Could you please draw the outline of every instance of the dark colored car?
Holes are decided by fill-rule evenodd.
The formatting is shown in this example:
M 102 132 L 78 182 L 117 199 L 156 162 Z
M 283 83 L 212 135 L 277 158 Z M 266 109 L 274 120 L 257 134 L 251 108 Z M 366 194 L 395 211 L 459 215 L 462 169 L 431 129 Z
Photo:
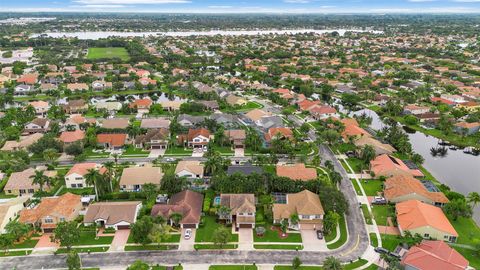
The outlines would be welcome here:
M 388 254 L 389 252 L 388 250 L 382 247 L 377 247 L 373 250 L 376 250 L 374 251 L 380 254 Z
M 317 238 L 321 240 L 322 238 L 323 240 L 323 233 L 319 230 L 316 231 L 317 237 Z

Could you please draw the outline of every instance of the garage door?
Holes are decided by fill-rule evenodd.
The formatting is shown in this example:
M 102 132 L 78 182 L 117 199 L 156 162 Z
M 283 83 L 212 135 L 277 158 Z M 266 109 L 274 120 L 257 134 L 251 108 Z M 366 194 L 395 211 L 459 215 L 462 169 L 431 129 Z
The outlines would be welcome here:
M 118 230 L 129 229 L 130 229 L 130 226 L 128 225 L 118 225 L 117 228 Z
M 159 145 L 155 146 L 151 146 L 151 149 L 161 149 L 161 146 L 157 146 Z
M 183 224 L 183 228 L 196 228 L 196 224 Z
M 252 224 L 239 224 L 239 228 L 252 228 Z
M 54 229 L 52 228 L 45 228 L 43 229 L 44 233 L 52 233 Z
M 313 224 L 301 224 L 300 227 L 301 229 L 308 230 L 313 230 L 315 225 Z

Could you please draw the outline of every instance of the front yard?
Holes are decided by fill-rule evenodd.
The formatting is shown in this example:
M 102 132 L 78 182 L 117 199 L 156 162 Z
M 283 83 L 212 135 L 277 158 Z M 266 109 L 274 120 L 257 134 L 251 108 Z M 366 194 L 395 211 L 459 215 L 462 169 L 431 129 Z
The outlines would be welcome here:
M 171 147 L 168 147 L 165 153 L 165 155 L 169 155 L 190 156 L 193 152 L 193 150 L 191 149 L 187 149 L 183 147 L 173 146 L 169 146 Z
M 327 248 L 330 249 L 336 249 L 342 246 L 342 245 L 346 243 L 347 239 L 347 228 L 346 221 L 344 216 L 341 216 L 341 217 L 339 221 L 340 232 L 340 236 L 338 240 L 335 242 L 328 244 L 327 243 Z
M 213 242 L 213 235 L 214 231 L 222 225 L 216 222 L 216 217 L 214 216 L 205 216 L 201 219 L 203 219 L 203 226 L 201 225 L 196 231 L 195 242 L 201 243 L 204 242 Z M 231 234 L 230 237 L 229 242 L 238 242 L 238 234 Z
M 103 236 L 96 238 L 96 236 L 95 231 L 91 230 L 82 230 L 84 231 L 80 231 L 80 237 L 78 241 L 74 243 L 73 242 L 73 246 L 92 245 L 109 245 L 111 244 L 113 240 L 113 236 Z
M 362 187 L 366 194 L 366 196 L 378 196 L 378 193 L 383 191 L 383 181 L 371 179 L 367 179 L 369 180 L 360 180 Z
M 378 225 L 387 226 L 387 218 L 390 217 L 395 217 L 395 211 L 394 206 L 390 205 L 371 205 L 372 209 L 373 217 Z
M 268 225 L 264 226 L 265 229 L 265 233 L 261 236 L 257 236 L 255 229 L 252 231 L 254 239 L 254 242 L 286 242 L 301 243 L 302 241 L 301 234 L 299 233 L 289 233 L 288 232 L 287 237 L 281 237 L 281 231 L 279 227 L 278 226 L 274 226 L 270 224 L 266 224 Z

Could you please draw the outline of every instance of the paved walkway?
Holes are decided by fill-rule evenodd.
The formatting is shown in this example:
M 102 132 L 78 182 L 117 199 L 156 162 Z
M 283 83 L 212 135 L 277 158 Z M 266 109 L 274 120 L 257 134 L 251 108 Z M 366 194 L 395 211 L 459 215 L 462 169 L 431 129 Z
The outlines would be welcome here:
M 125 245 L 127 244 L 128 238 L 130 234 L 130 230 L 129 229 L 127 230 L 118 230 L 116 231 L 112 242 L 109 249 L 109 253 L 111 251 L 124 251 Z
M 378 231 L 383 234 L 392 235 L 400 235 L 400 231 L 399 231 L 398 227 L 390 226 L 385 226 L 377 225 Z
M 164 155 L 166 151 L 166 149 L 155 149 L 151 150 L 148 157 L 151 158 L 157 158 L 161 156 L 165 156 Z

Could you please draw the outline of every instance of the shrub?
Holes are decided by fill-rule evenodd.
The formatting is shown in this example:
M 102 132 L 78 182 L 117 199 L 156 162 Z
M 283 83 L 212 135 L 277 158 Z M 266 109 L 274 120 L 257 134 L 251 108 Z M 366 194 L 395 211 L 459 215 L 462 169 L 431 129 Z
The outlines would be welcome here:
M 210 198 L 206 196 L 204 199 L 203 206 L 203 212 L 207 213 L 208 212 L 209 212 L 211 204 L 211 200 Z

